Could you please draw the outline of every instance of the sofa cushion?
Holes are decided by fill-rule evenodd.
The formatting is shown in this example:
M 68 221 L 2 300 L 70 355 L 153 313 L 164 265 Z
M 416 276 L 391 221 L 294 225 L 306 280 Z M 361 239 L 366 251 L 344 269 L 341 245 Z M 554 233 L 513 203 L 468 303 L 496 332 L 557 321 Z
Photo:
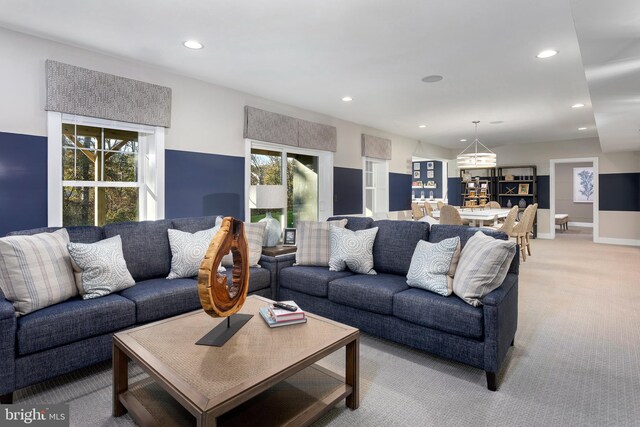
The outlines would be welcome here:
M 200 300 L 198 295 L 197 286 L 197 280 L 194 278 L 171 279 L 159 278 L 137 282 L 136 285 L 121 292 L 120 295 L 134 302 L 135 303 L 136 319 L 136 323 L 143 323 L 176 315 L 201 308 Z
M 297 249 L 295 254 L 296 258 L 295 265 L 328 266 L 330 256 L 329 235 L 330 225 L 344 228 L 347 223 L 347 219 L 342 220 L 321 222 L 311 221 L 297 221 Z
M 171 263 L 171 254 L 167 230 L 173 226 L 171 220 L 128 222 L 109 224 L 104 226 L 105 237 L 109 238 L 117 235 L 121 235 L 124 256 L 127 266 L 134 280 L 139 281 L 153 278 L 166 277 L 170 271 Z
M 250 267 L 250 277 L 248 293 L 252 293 L 256 291 L 270 287 L 271 283 L 271 273 L 268 269 L 264 268 L 256 267 Z M 223 273 L 227 275 L 228 283 L 231 283 L 232 277 L 232 268 L 229 268 Z
M 282 269 L 279 274 L 278 281 L 278 286 L 314 296 L 322 297 L 326 297 L 328 293 L 327 285 L 330 281 L 346 277 L 353 275 L 353 273 L 346 271 L 337 272 L 331 271 L 326 267 L 308 266 L 295 266 Z
M 413 254 L 418 241 L 423 240 L 427 240 L 428 236 L 429 224 L 424 222 L 414 221 L 403 221 L 381 220 L 379 221 L 374 221 L 371 227 L 378 227 L 378 231 L 373 249 L 374 268 L 379 273 L 383 273 L 396 274 L 406 276 L 408 272 Z
M 455 295 L 446 297 L 421 289 L 411 289 L 394 294 L 393 309 L 393 315 L 409 322 L 445 332 L 480 340 L 483 336 L 483 312 L 482 308 L 470 306 Z
M 436 225 L 431 226 L 427 240 L 432 243 L 437 243 L 445 239 L 452 238 L 458 236 L 460 239 L 461 248 L 463 249 L 469 239 L 476 234 L 476 232 L 481 230 L 484 234 L 500 240 L 508 240 L 508 237 L 505 233 L 489 229 L 483 228 L 465 226 L 436 224 Z
M 335 216 L 330 218 L 326 221 L 333 221 L 338 220 L 347 219 L 347 223 L 345 227 L 346 228 L 353 231 L 363 230 L 371 227 L 372 222 L 373 224 L 373 219 L 369 217 L 345 216 Z
M 191 233 L 189 232 L 171 229 L 167 230 L 169 238 L 172 256 L 171 263 L 171 270 L 167 279 L 186 278 L 197 276 L 199 268 L 210 245 L 218 229 L 214 227 Z M 224 270 L 224 266 L 220 269 Z
M 437 293 L 443 296 L 450 296 L 453 290 L 453 279 L 459 258 L 460 254 L 460 240 L 458 236 L 450 239 L 446 239 L 438 243 L 432 243 L 422 240 L 418 242 L 411 261 L 411 265 L 407 277 L 407 284 L 412 287 L 420 288 Z
M 69 241 L 76 243 L 94 243 L 100 240 L 104 239 L 104 232 L 102 227 L 92 226 L 70 226 L 72 227 L 65 227 L 69 235 Z M 14 235 L 31 235 L 45 232 L 50 233 L 63 228 L 61 227 L 44 227 L 40 228 L 32 229 L 29 230 L 15 231 L 8 234 L 9 236 Z
M 215 226 L 217 217 L 215 216 L 205 216 L 203 217 L 198 217 L 182 218 L 172 219 L 172 224 L 174 229 L 190 233 L 194 233 L 201 230 L 210 229 Z
M 96 298 L 120 291 L 134 285 L 135 282 L 127 268 L 122 251 L 122 245 L 120 236 L 115 236 L 92 244 L 76 243 L 69 243 L 68 247 L 73 263 L 74 270 L 80 275 L 79 280 L 76 279 L 78 290 L 83 299 L 89 299 Z
M 406 283 L 406 278 L 398 275 L 384 274 L 376 275 L 356 275 L 331 281 L 328 286 L 328 299 L 336 303 L 377 313 L 389 315 L 393 314 L 393 296 L 397 293 L 409 289 Z
M 69 240 L 68 233 L 64 228 L 50 233 L 41 233 L 33 235 L 9 236 L 0 239 L 0 288 L 7 299 L 13 303 L 18 316 L 23 315 L 66 300 L 76 295 L 77 291 L 71 261 L 67 247 Z
M 66 301 L 31 313 L 18 319 L 16 336 L 17 342 L 17 351 L 20 356 L 56 347 L 103 334 L 117 331 L 135 324 L 135 306 L 132 301 L 115 294 L 95 299 L 84 300 L 78 297 Z

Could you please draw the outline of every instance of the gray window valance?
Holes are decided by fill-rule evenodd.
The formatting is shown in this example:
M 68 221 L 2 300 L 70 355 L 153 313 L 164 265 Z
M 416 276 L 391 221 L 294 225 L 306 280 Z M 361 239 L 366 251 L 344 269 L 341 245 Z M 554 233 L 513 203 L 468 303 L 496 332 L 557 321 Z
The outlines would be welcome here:
M 46 110 L 125 122 L 155 126 L 170 127 L 171 113 L 171 92 L 170 88 L 87 69 L 51 60 L 46 60 Z
M 392 140 L 365 134 L 362 134 L 362 156 L 367 157 L 386 160 L 390 160 L 392 157 Z
M 244 138 L 293 146 L 335 152 L 337 148 L 337 131 L 335 127 L 299 119 L 258 109 L 245 105 Z

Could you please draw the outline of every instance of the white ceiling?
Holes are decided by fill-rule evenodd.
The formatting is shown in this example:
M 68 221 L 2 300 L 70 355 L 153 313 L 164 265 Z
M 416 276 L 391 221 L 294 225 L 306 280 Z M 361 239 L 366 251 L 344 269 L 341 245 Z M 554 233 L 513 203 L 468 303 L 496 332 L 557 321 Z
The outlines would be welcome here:
M 472 120 L 480 120 L 480 140 L 489 146 L 598 136 L 582 63 L 569 0 L 455 0 L 305 0 L 181 1 L 135 0 L 90 1 L 82 0 L 0 0 L 0 26 L 91 49 L 160 66 L 176 72 L 281 102 L 451 148 L 465 147 L 460 138 L 472 139 Z M 202 51 L 190 51 L 180 44 L 193 37 L 206 45 Z M 556 57 L 540 61 L 534 55 L 547 47 L 561 51 Z M 445 80 L 431 84 L 421 83 L 422 76 L 441 73 Z M 574 103 L 587 104 L 582 110 L 569 108 Z M 344 95 L 353 96 L 353 103 L 341 102 Z M 500 120 L 503 124 L 488 124 Z M 585 125 L 586 131 L 576 130 Z

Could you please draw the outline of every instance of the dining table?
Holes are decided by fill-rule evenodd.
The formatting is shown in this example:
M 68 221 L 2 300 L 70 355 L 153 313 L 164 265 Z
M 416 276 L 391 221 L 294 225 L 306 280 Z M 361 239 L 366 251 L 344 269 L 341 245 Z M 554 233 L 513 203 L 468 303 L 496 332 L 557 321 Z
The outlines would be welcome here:
M 469 208 L 457 208 L 462 220 L 468 220 L 471 226 L 480 226 L 487 222 L 493 222 L 493 225 L 497 225 L 499 219 L 506 218 L 510 210 L 505 208 L 495 209 Z M 435 209 L 432 213 L 432 217 L 436 219 L 440 219 L 440 211 Z

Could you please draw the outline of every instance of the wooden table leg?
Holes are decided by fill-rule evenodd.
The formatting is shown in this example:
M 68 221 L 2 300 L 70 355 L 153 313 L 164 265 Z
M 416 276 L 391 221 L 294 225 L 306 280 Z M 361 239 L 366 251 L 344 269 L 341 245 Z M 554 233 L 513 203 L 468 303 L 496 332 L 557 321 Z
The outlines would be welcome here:
M 119 398 L 120 394 L 128 390 L 128 358 L 126 355 L 114 342 L 112 346 L 113 350 L 112 357 L 112 362 L 113 380 L 112 389 L 113 397 L 112 395 L 113 402 L 112 413 L 114 417 L 118 417 L 124 415 L 127 411 L 123 404 L 121 403 Z
M 346 383 L 352 387 L 352 392 L 346 399 L 346 406 L 353 410 L 357 409 L 359 406 L 359 337 L 358 337 L 346 346 Z

